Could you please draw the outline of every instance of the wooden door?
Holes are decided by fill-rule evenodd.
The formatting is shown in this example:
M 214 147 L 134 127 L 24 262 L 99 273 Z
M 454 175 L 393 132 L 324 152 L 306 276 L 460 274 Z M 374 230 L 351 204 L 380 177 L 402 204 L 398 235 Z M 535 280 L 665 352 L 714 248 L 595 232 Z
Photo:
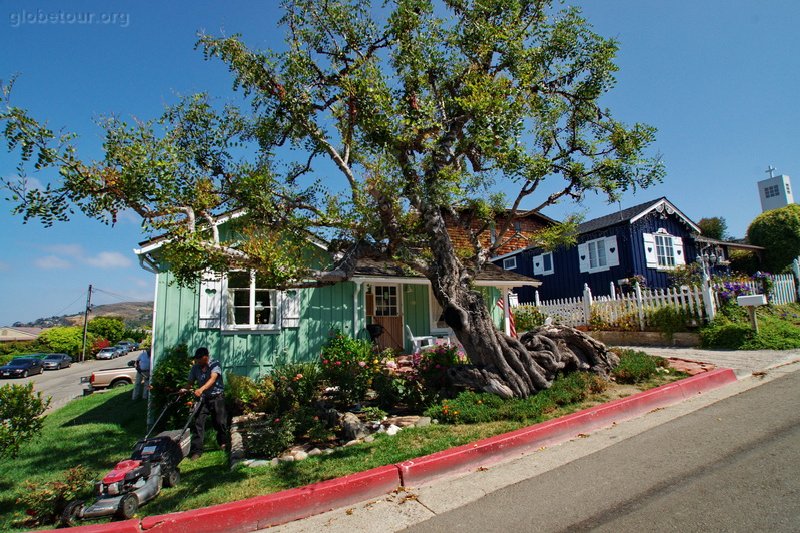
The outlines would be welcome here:
M 367 293 L 367 313 L 372 323 L 381 325 L 384 329 L 383 334 L 378 337 L 377 341 L 382 350 L 388 348 L 402 351 L 404 347 L 404 336 L 402 312 L 401 292 L 398 285 L 374 285 L 371 294 Z

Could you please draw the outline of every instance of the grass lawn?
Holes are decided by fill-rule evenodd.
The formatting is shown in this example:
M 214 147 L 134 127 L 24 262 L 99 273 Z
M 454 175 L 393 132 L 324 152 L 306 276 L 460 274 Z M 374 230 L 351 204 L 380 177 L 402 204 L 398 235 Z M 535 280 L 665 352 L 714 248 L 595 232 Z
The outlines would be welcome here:
M 257 468 L 242 467 L 229 472 L 226 455 L 209 439 L 205 453 L 198 461 L 181 463 L 182 479 L 176 488 L 164 488 L 158 497 L 139 510 L 141 516 L 191 509 L 279 491 L 425 455 L 530 425 L 540 420 L 515 420 L 453 425 L 445 424 L 405 429 L 392 438 L 380 433 L 373 442 L 339 449 L 332 454 L 308 458 L 304 461 Z M 40 438 L 24 448 L 18 458 L 0 464 L 0 531 L 14 530 L 14 520 L 22 517 L 26 509 L 16 502 L 24 480 L 40 483 L 58 479 L 66 469 L 81 464 L 100 478 L 120 460 L 127 458 L 134 444 L 144 433 L 144 403 L 131 403 L 130 387 L 77 399 L 48 416 Z M 613 384 L 604 392 L 590 395 L 580 402 L 560 406 L 548 412 L 544 418 L 552 418 L 685 377 L 672 371 L 636 385 Z

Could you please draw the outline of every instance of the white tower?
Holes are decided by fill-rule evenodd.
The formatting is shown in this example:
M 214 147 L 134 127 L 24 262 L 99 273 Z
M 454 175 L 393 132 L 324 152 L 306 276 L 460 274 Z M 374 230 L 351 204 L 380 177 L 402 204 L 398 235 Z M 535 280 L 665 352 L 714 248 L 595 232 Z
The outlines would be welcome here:
M 783 207 L 794 202 L 791 186 L 790 177 L 786 175 L 773 176 L 774 168 L 770 166 L 765 172 L 769 173 L 769 178 L 758 182 L 758 186 L 761 202 L 762 212 Z

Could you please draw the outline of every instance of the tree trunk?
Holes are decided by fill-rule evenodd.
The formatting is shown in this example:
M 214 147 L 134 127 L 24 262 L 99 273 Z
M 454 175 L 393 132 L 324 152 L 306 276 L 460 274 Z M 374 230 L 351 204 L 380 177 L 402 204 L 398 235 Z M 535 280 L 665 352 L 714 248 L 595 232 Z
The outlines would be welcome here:
M 472 278 L 457 257 L 440 212 L 436 207 L 426 207 L 423 202 L 421 210 L 426 224 L 433 260 L 428 273 L 434 295 L 442 306 L 445 320 L 462 345 L 472 365 L 451 369 L 450 376 L 454 383 L 497 394 L 504 398 L 527 397 L 550 386 L 558 371 L 589 370 L 605 375 L 619 362 L 616 356 L 606 350 L 605 346 L 582 332 L 561 326 L 545 326 L 517 340 L 496 329 L 481 294 L 470 287 Z

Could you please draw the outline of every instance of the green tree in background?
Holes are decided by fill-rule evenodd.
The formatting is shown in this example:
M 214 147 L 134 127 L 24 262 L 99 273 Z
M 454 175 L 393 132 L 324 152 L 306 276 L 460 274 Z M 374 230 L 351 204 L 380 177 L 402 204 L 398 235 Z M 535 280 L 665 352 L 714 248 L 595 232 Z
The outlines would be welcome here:
M 719 240 L 724 240 L 728 238 L 727 233 L 727 221 L 722 217 L 712 217 L 708 218 L 703 218 L 699 220 L 697 224 L 701 229 L 703 236 Z
M 66 353 L 74 358 L 80 356 L 82 352 L 83 331 L 81 327 L 74 326 L 72 327 L 56 327 L 48 329 L 42 332 L 37 340 L 48 347 L 50 351 L 58 353 Z M 92 334 L 87 334 L 87 346 L 91 346 L 96 337 Z
M 50 399 L 43 398 L 42 393 L 33 391 L 33 382 L 24 385 L 8 384 L 0 387 L 0 461 L 15 457 L 23 445 L 32 441 L 42 429 L 44 418 L 43 414 L 49 405 Z
M 36 170 L 48 189 L 31 188 L 24 175 L 6 182 L 19 215 L 51 224 L 69 219 L 73 209 L 110 224 L 122 209 L 141 215 L 145 231 L 169 235 L 161 251 L 179 282 L 193 285 L 206 268 L 223 273 L 232 267 L 256 269 L 274 288 L 316 286 L 344 281 L 352 275 L 357 254 L 366 249 L 425 272 L 446 321 L 479 371 L 478 386 L 505 396 L 527 396 L 550 385 L 548 354 L 529 352 L 520 342 L 497 331 L 473 279 L 513 232 L 513 219 L 519 212 L 533 213 L 562 200 L 579 201 L 590 191 L 614 201 L 626 190 L 651 186 L 664 176 L 660 159 L 646 153 L 656 133 L 650 125 L 621 123 L 600 103 L 615 84 L 617 42 L 596 35 L 578 10 L 543 0 L 397 0 L 373 4 L 359 0 L 286 0 L 281 22 L 287 38 L 280 50 L 252 50 L 239 38 L 201 35 L 198 45 L 207 58 L 223 61 L 233 75 L 233 85 L 249 100 L 250 108 L 215 107 L 205 94 L 185 98 L 154 121 L 127 123 L 116 117 L 103 121 L 105 158 L 97 161 L 80 160 L 72 135 L 58 135 L 10 102 L 10 87 L 4 89 L 6 108 L 0 114 L 9 148 Z M 340 263 L 315 270 L 299 260 L 310 233 L 345 245 Z M 236 246 L 222 240 L 216 225 L 221 214 L 242 208 L 248 215 L 232 222 Z M 455 248 L 444 221 L 465 226 L 472 244 L 466 249 Z
M 113 317 L 95 317 L 89 321 L 87 327 L 88 331 L 98 336 L 107 339 L 112 345 L 123 340 L 126 330 L 124 322 L 121 318 Z
M 800 256 L 800 205 L 791 204 L 784 207 L 764 212 L 753 220 L 747 230 L 748 241 L 752 244 L 762 246 L 766 249 L 765 254 L 764 268 L 768 271 L 775 273 L 783 272 L 789 269 L 794 258 Z

